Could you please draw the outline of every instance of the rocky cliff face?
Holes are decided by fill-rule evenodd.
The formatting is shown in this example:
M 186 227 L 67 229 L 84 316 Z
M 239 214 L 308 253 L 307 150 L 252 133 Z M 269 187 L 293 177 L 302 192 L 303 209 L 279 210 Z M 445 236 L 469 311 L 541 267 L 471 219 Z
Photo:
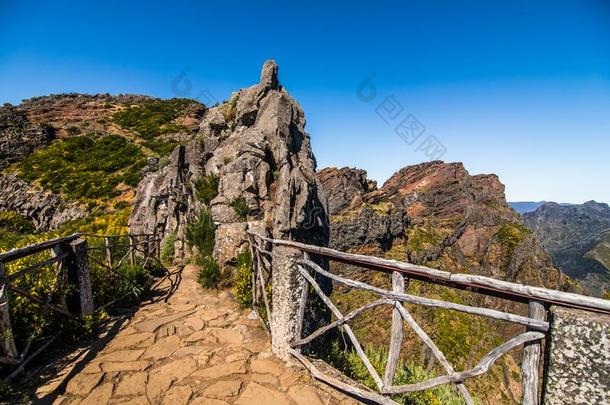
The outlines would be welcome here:
M 304 113 L 298 104 L 278 82 L 278 66 L 273 62 L 266 62 L 263 68 L 260 83 L 234 93 L 229 101 L 206 111 L 199 126 L 199 140 L 184 146 L 188 169 L 183 181 L 169 181 L 177 177 L 174 169 L 166 169 L 160 174 L 149 174 L 139 186 L 137 202 L 131 221 L 131 230 L 161 227 L 166 234 L 182 221 L 176 217 L 176 210 L 163 208 L 162 220 L 158 218 L 160 194 L 170 195 L 175 187 L 184 188 L 184 192 L 175 194 L 174 206 L 183 206 L 197 212 L 201 207 L 193 203 L 193 181 L 199 177 L 212 175 L 218 177 L 218 194 L 209 204 L 208 208 L 216 225 L 216 243 L 214 255 L 222 266 L 229 264 L 240 250 L 246 248 L 248 229 L 277 238 L 298 240 L 325 245 L 328 235 L 325 207 L 319 196 L 319 185 L 315 175 L 315 161 L 305 127 Z M 246 203 L 239 213 L 235 207 L 237 201 Z
M 331 226 L 330 246 L 339 250 L 380 255 L 392 247 L 393 241 L 404 236 L 408 221 L 404 210 L 397 209 L 377 187 L 375 182 L 367 179 L 366 171 L 353 168 L 325 168 L 317 173 L 319 179 L 322 184 L 329 207 Z
M 606 204 L 590 201 L 581 205 L 565 206 L 553 202 L 546 203 L 533 212 L 524 214 L 525 225 L 532 230 L 541 241 L 546 250 L 551 254 L 554 264 L 566 274 L 579 280 L 588 292 L 602 296 L 610 287 L 610 207 Z
M 188 224 L 196 221 L 203 204 L 196 197 L 193 181 L 202 175 L 202 166 L 203 154 L 199 142 L 194 141 L 184 146 L 178 146 L 170 156 L 168 164 L 164 168 L 159 168 L 159 159 L 155 158 L 149 159 L 147 167 L 143 170 L 143 178 L 139 185 L 129 221 L 130 232 L 137 234 L 142 233 L 158 233 L 164 240 L 171 235 L 175 235 L 175 257 L 181 261 L 189 252 L 185 238 L 185 232 Z
M 20 161 L 35 150 L 46 145 L 54 139 L 54 131 L 52 127 L 47 124 L 31 122 L 25 112 L 9 105 L 0 107 L 0 170 L 15 162 Z
M 31 219 L 34 226 L 37 231 L 47 231 L 58 227 L 66 222 L 83 218 L 87 216 L 88 212 L 85 206 L 77 203 L 67 202 L 60 196 L 44 190 L 19 179 L 15 174 L 0 174 L 0 211 L 14 211 Z
M 495 175 L 470 175 L 460 163 L 445 163 L 437 161 L 406 167 L 397 172 L 378 190 L 367 180 L 362 170 L 326 168 L 318 173 L 331 207 L 331 247 L 388 256 L 395 259 L 437 267 L 454 272 L 471 272 L 508 280 L 555 288 L 561 285 L 559 272 L 553 267 L 549 257 L 531 232 L 522 226 L 522 218 L 506 204 L 503 186 Z

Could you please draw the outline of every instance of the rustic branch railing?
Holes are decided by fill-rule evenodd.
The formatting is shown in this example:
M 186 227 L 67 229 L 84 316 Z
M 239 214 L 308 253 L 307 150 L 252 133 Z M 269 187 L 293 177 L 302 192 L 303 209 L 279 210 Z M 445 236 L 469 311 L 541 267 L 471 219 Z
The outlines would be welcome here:
M 133 267 L 139 259 L 145 269 L 149 261 L 156 261 L 160 267 L 164 268 L 160 261 L 160 236 L 155 234 L 120 235 L 75 234 L 70 236 L 53 239 L 5 252 L 0 254 L 0 340 L 0 363 L 16 368 L 5 378 L 9 380 L 20 373 L 29 362 L 57 339 L 61 332 L 47 338 L 45 342 L 31 353 L 32 342 L 36 336 L 36 332 L 31 333 L 20 349 L 15 343 L 9 305 L 9 292 L 23 297 L 42 306 L 42 315 L 47 316 L 51 313 L 68 318 L 73 318 L 94 313 L 115 303 L 129 294 L 138 294 L 140 288 L 118 270 L 128 260 Z M 107 270 L 117 277 L 125 278 L 134 288 L 124 295 L 96 307 L 94 300 L 90 270 L 90 264 L 98 265 Z M 46 297 L 37 296 L 14 285 L 20 278 L 32 276 L 43 269 L 55 267 L 50 288 Z M 6 274 L 7 268 L 14 262 L 31 256 L 33 263 L 22 269 Z M 101 243 L 92 243 L 93 247 L 87 241 L 102 239 Z M 94 253 L 98 250 L 102 250 L 102 259 Z M 69 291 L 68 285 L 75 285 L 76 291 Z M 122 249 L 122 254 L 117 256 L 118 249 Z M 68 294 L 72 295 L 72 299 L 68 299 Z
M 579 295 L 503 281 L 487 277 L 467 274 L 455 274 L 430 268 L 397 261 L 341 252 L 331 249 L 290 241 L 272 239 L 253 233 L 249 233 L 250 244 L 253 260 L 252 284 L 253 288 L 253 308 L 257 311 L 261 304 L 261 296 L 265 310 L 265 316 L 258 315 L 268 328 L 273 328 L 270 321 L 272 308 L 266 293 L 266 286 L 272 277 L 273 247 L 278 246 L 292 248 L 303 253 L 303 258 L 295 262 L 301 277 L 302 292 L 298 314 L 297 337 L 292 343 L 289 352 L 306 366 L 315 377 L 359 397 L 382 404 L 395 404 L 390 395 L 409 393 L 428 389 L 445 384 L 454 384 L 466 404 L 475 404 L 463 381 L 485 374 L 494 362 L 514 348 L 524 345 L 522 365 L 522 404 L 539 404 L 538 386 L 539 382 L 538 370 L 541 363 L 541 345 L 549 330 L 549 322 L 545 321 L 546 309 L 551 304 L 610 314 L 610 301 Z M 526 331 L 512 338 L 484 355 L 474 367 L 460 372 L 456 371 L 438 347 L 412 316 L 403 303 L 446 309 L 512 323 L 526 327 Z M 376 385 L 377 392 L 349 384 L 322 372 L 298 349 L 335 328 L 342 328 Z M 392 322 L 388 358 L 383 375 L 378 374 L 349 325 L 350 321 L 367 311 L 380 306 L 392 306 Z M 422 297 L 405 293 L 405 277 L 510 300 L 529 304 L 528 316 Z M 403 340 L 403 322 L 407 324 L 428 348 L 446 374 L 416 384 L 394 385 L 394 380 Z M 310 259 L 311 253 L 327 259 L 392 274 L 392 289 L 388 290 L 339 276 L 327 271 Z M 317 282 L 313 273 L 348 287 L 373 293 L 380 298 L 344 315 L 336 307 Z M 309 300 L 309 285 L 320 299 L 330 310 L 336 319 L 305 336 L 301 336 L 303 319 Z

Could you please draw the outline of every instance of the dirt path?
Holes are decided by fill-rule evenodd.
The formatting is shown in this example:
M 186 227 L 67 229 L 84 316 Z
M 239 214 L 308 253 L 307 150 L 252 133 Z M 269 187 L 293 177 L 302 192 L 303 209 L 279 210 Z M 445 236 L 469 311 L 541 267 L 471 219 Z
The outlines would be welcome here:
M 340 404 L 352 404 L 356 402 L 323 384 L 313 380 L 304 370 L 296 366 L 289 367 L 270 353 L 269 339 L 257 320 L 248 319 L 249 312 L 240 310 L 228 293 L 205 290 L 198 285 L 195 279 L 198 268 L 186 265 L 176 290 L 167 301 L 161 301 L 143 306 L 138 311 L 97 355 L 67 381 L 64 375 L 38 389 L 39 399 L 56 389 L 61 379 L 66 390 L 54 400 L 54 404 L 124 404 L 233 404 L 252 405 L 291 404 L 295 405 Z

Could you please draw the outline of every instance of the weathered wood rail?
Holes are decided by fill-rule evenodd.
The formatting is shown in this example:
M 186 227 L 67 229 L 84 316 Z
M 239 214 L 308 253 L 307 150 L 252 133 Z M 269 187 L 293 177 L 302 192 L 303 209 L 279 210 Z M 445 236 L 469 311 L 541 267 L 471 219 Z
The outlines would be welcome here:
M 28 337 L 26 342 L 20 348 L 15 342 L 11 317 L 9 294 L 14 294 L 41 305 L 41 316 L 59 316 L 72 319 L 93 314 L 94 312 L 108 307 L 130 294 L 138 294 L 140 289 L 119 270 L 128 259 L 131 266 L 137 263 L 145 268 L 149 262 L 155 261 L 162 267 L 160 260 L 160 236 L 155 234 L 104 235 L 86 234 L 74 234 L 69 236 L 52 239 L 9 251 L 0 254 L 0 364 L 13 368 L 5 379 L 10 380 L 20 373 L 31 360 L 41 353 L 59 337 L 61 331 L 52 336 L 42 337 L 33 332 Z M 107 302 L 95 302 L 90 269 L 91 265 L 100 266 L 114 276 L 124 278 L 135 287 L 123 296 L 115 298 Z M 24 277 L 34 277 L 45 269 L 54 271 L 47 296 L 39 296 L 16 286 L 16 281 Z M 42 343 L 33 349 L 34 338 L 42 339 Z M 23 266 L 18 260 L 30 258 L 29 263 Z M 15 264 L 15 271 L 7 271 Z
M 314 377 L 364 399 L 382 404 L 395 404 L 390 395 L 407 393 L 429 389 L 444 384 L 454 384 L 466 404 L 476 403 L 463 382 L 486 373 L 494 362 L 513 349 L 523 345 L 522 374 L 522 403 L 528 405 L 540 403 L 540 381 L 539 370 L 544 360 L 541 355 L 542 343 L 549 333 L 550 325 L 546 315 L 550 305 L 579 309 L 597 313 L 610 314 L 610 301 L 581 295 L 519 284 L 471 274 L 455 274 L 409 263 L 337 251 L 332 249 L 291 241 L 272 239 L 250 232 L 249 237 L 253 260 L 252 285 L 253 307 L 268 329 L 273 330 L 273 308 L 266 291 L 273 277 L 273 251 L 275 247 L 291 248 L 300 253 L 303 258 L 293 260 L 300 276 L 300 300 L 297 313 L 294 338 L 287 351 L 305 365 Z M 512 323 L 525 327 L 525 331 L 510 339 L 483 356 L 474 367 L 460 372 L 456 371 L 435 343 L 411 315 L 403 303 L 446 309 Z M 334 328 L 341 328 L 377 386 L 377 391 L 367 390 L 324 373 L 299 349 Z M 377 372 L 348 323 L 366 311 L 379 306 L 392 306 L 391 335 L 387 361 L 383 376 Z M 403 322 L 407 324 L 427 347 L 446 374 L 416 384 L 394 385 L 394 378 L 403 340 Z M 527 316 L 492 309 L 471 306 L 417 296 L 405 293 L 405 280 L 410 278 L 520 303 L 527 303 L 529 308 Z M 343 277 L 329 272 L 310 259 L 311 254 L 325 259 L 388 273 L 392 275 L 392 290 L 387 290 Z M 377 295 L 378 299 L 344 315 L 324 292 L 316 280 L 321 277 L 351 288 L 370 292 Z M 335 320 L 302 337 L 304 317 L 310 298 L 310 287 L 334 315 Z M 260 314 L 259 307 L 263 310 L 264 314 Z

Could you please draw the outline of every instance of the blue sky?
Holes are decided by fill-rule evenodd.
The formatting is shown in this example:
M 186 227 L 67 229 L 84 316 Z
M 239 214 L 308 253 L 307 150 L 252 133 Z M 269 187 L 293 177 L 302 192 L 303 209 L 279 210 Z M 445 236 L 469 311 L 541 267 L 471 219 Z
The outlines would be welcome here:
M 0 102 L 18 103 L 21 99 L 44 94 L 65 92 L 150 94 L 161 97 L 185 96 L 226 100 L 232 91 L 256 83 L 263 60 L 273 58 L 280 64 L 280 80 L 303 107 L 319 166 L 356 166 L 368 170 L 370 177 L 382 182 L 401 167 L 430 159 L 421 146 L 435 138 L 446 151 L 441 158 L 446 161 L 462 161 L 471 173 L 496 173 L 506 185 L 509 200 L 610 201 L 610 2 L 598 1 L 477 2 L 465 1 L 393 2 L 389 1 L 277 2 L 128 1 L 83 2 L 58 0 L 46 2 L 3 0 L 0 6 Z M 426 129 L 410 146 L 395 133 L 395 126 L 411 113 Z M 373 73 L 376 96 L 369 102 L 358 96 L 359 85 Z M 177 78 L 187 78 L 191 85 L 190 92 L 172 85 Z

